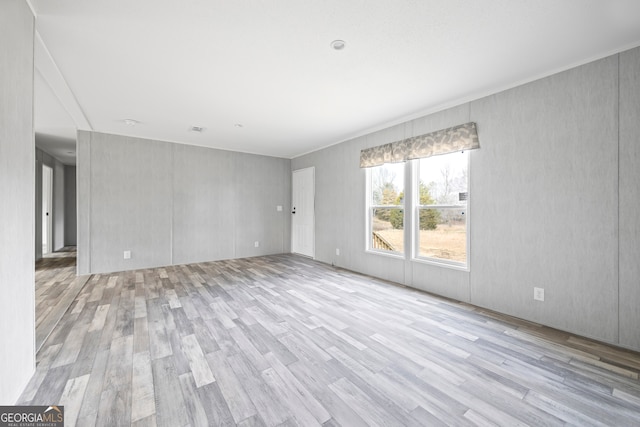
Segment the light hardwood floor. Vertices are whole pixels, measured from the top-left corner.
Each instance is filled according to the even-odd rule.
[[[281,255],[178,266],[92,276],[39,352],[37,371],[21,398],[23,404],[64,404],[68,425],[203,426],[323,426],[554,425],[606,425],[625,426],[640,425],[640,355],[585,339],[291,255]]]
[[[35,263],[35,291],[36,349],[40,349],[42,345],[69,307],[90,276],[76,276],[76,246],[72,247],[65,247],[58,251],[46,255]]]

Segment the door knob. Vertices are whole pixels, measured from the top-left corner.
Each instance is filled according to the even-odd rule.
[[[296,208],[294,206],[292,213],[293,214],[297,213],[296,212]]]

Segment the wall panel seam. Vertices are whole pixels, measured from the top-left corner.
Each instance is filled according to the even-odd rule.
[[[87,246],[86,250],[88,255],[87,261],[89,269],[89,273],[93,271],[92,264],[92,252],[91,248],[92,230],[91,226],[92,210],[92,195],[93,191],[92,184],[92,161],[91,163],[92,155],[92,140],[93,132],[88,132],[87,148],[88,176],[88,187],[89,191],[87,196],[88,200],[87,231],[88,231]]]
[[[174,211],[175,201],[175,149],[176,149],[175,145],[170,145],[171,164],[170,177],[171,181],[170,210],[170,231],[169,242],[170,260],[169,258],[170,265],[174,265],[174,239],[175,217]]]
[[[616,341],[619,345],[621,341],[620,339],[621,335],[620,328],[621,321],[620,300],[620,218],[620,166],[620,132],[621,122],[620,117],[621,95],[620,86],[621,88],[621,74],[620,59],[621,55],[619,52],[616,56],[617,62],[617,94],[616,113],[617,127],[616,131],[617,153],[617,202],[616,206],[617,214],[616,235],[617,247],[616,262],[617,272],[616,276],[617,282],[617,339]]]

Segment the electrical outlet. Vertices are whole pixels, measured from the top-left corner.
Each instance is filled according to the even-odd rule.
[[[129,250],[125,250],[124,253],[124,259],[130,259],[131,257],[131,251]]]
[[[544,301],[544,288],[542,288],[534,287],[534,300],[540,301]]]
[[[257,248],[259,247],[259,241],[255,241],[254,243],[254,247]]]
[[[336,248],[336,255],[339,256],[340,254],[340,249],[338,248]]]

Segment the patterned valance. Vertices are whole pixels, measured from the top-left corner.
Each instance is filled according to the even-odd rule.
[[[360,161],[360,167],[364,168],[377,166],[387,163],[393,163],[450,153],[458,151],[476,149],[480,147],[475,122],[468,123],[426,134],[379,146],[361,150]]]

